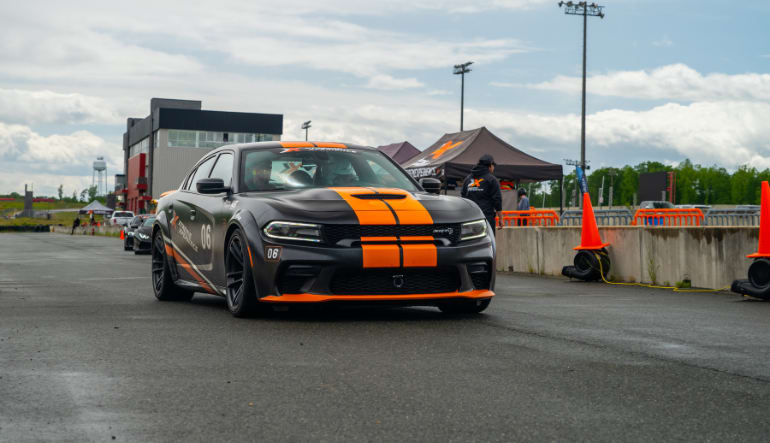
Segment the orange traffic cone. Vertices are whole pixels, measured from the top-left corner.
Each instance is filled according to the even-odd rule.
[[[121,230],[120,233],[120,240],[124,240],[125,239],[125,235],[124,230]]]
[[[761,189],[760,227],[759,232],[758,252],[748,255],[747,258],[751,258],[770,257],[770,185],[767,181],[763,181]]]
[[[609,245],[609,243],[602,243],[590,199],[589,195],[586,191],[583,195],[582,233],[581,236],[581,244],[573,249],[576,250],[599,250]],[[768,243],[770,246],[770,239]]]

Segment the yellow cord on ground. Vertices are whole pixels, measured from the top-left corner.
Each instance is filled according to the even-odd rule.
[[[726,286],[718,289],[692,289],[680,288],[673,286],[660,286],[651,284],[637,283],[613,282],[607,280],[604,275],[602,262],[599,253],[593,252],[599,264],[599,268],[601,277],[604,282],[611,285],[636,286],[657,289],[669,289],[675,292],[709,293],[724,291],[730,288],[730,286]]]

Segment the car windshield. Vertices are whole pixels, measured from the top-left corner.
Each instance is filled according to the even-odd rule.
[[[129,212],[115,212],[112,216],[117,218],[120,217],[120,218],[131,217],[133,216],[133,214]]]
[[[246,191],[274,191],[330,187],[384,187],[397,188],[412,192],[418,190],[411,180],[383,154],[376,151],[362,150],[350,148],[277,148],[244,151],[241,160],[240,188]]]
[[[142,225],[142,226],[147,227],[151,227],[155,220],[155,219],[154,215],[153,217],[147,217]]]

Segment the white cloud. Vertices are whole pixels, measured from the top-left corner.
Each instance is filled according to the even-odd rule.
[[[67,174],[75,170],[80,170],[87,174],[92,162],[98,156],[104,156],[108,164],[108,170],[123,169],[122,146],[109,143],[103,139],[87,131],[77,131],[67,135],[58,135],[42,136],[27,126],[14,124],[7,124],[0,122],[0,156],[3,160],[3,169],[8,170],[12,168],[18,172],[33,173]]]
[[[369,88],[387,90],[401,89],[416,88],[424,86],[423,84],[415,78],[397,78],[387,75],[375,75],[368,80],[367,87]]]
[[[673,151],[698,163],[710,164],[715,163],[732,168],[745,164],[750,164],[759,168],[770,168],[770,126],[765,123],[770,120],[770,103],[721,101],[723,102],[703,102],[686,105],[671,103],[643,111],[631,111],[615,109],[598,112],[587,116],[587,143],[607,149],[619,155],[636,155],[630,149],[651,148]],[[470,122],[484,122],[488,126],[512,133],[516,137],[538,138],[555,144],[579,144],[580,120],[579,115],[547,115],[466,110],[466,119]]]
[[[76,93],[58,93],[46,90],[36,91],[13,89],[0,89],[0,120],[8,122],[15,122],[28,124],[43,123],[70,124],[95,123],[106,124],[114,124],[122,122],[126,119],[120,116],[112,106],[103,99]]]
[[[749,73],[732,75],[720,73],[702,74],[683,64],[666,65],[650,71],[617,71],[602,75],[590,76],[587,80],[587,90],[591,94],[629,98],[659,100],[704,101],[723,100],[747,100],[770,101],[770,74]],[[581,79],[577,77],[559,76],[550,81],[529,85],[535,89],[577,93],[581,92]]]

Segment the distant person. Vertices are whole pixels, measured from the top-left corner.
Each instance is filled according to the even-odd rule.
[[[523,188],[519,188],[518,191],[519,202],[518,203],[517,210],[522,211],[526,211],[530,210],[530,205],[526,190]],[[527,219],[519,219],[519,226],[527,226]],[[528,214],[522,214],[522,216],[528,216]]]
[[[75,216],[77,217],[73,220],[72,230],[71,235],[74,235],[74,231],[80,226],[81,222],[79,218],[79,217]]]
[[[95,218],[94,213],[93,211],[89,211],[89,223],[90,225],[94,225],[95,223]]]
[[[495,167],[493,156],[486,154],[480,157],[476,166],[473,167],[470,174],[465,178],[461,192],[461,196],[475,202],[483,212],[491,227],[502,227],[502,197],[499,182],[493,174]],[[499,223],[494,222],[497,215]]]

